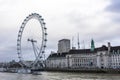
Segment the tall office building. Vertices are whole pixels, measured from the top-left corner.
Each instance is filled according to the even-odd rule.
[[[61,39],[63,40],[59,40],[58,45],[58,53],[69,52],[70,48],[70,40],[68,39]]]

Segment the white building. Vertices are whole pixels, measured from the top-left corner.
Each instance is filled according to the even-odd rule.
[[[68,67],[67,62],[66,54],[69,54],[67,53],[61,53],[63,54],[59,53],[53,53],[53,55],[52,53],[46,61],[46,67],[49,68],[67,68]]]
[[[90,49],[84,49],[82,50],[70,50],[69,54],[65,55],[68,57],[69,57],[69,65],[70,63],[69,67],[72,68],[95,68],[97,63],[96,60],[96,53],[95,52],[91,52]]]
[[[69,52],[70,48],[70,40],[68,39],[61,39],[63,40],[59,40],[58,45],[58,53],[60,53]]]
[[[119,68],[120,70],[120,46],[115,46],[117,47],[111,47],[110,56],[109,65],[110,63],[110,68],[117,69]]]
[[[104,44],[102,47],[97,49],[96,57],[97,65],[95,65],[99,68],[109,68],[108,64],[109,56],[108,49]]]
[[[120,69],[120,46],[111,46],[109,42],[108,44],[108,46],[107,48],[104,44],[102,47],[94,48],[94,46],[90,47],[92,48],[92,50],[90,49],[86,49],[70,50],[69,52],[63,53],[55,53],[50,55],[46,61],[47,67],[50,68],[71,68],[75,69],[78,68],[76,69],[90,68],[88,69],[93,68],[102,69],[106,68],[115,69]],[[94,44],[94,41],[92,41],[92,44]]]

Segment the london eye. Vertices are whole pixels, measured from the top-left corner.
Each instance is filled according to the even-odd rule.
[[[24,33],[28,33],[28,34],[32,32],[26,32],[26,31],[25,29],[28,22],[33,19],[38,20],[39,24],[39,29],[38,29],[41,34],[41,35],[38,36],[39,39],[38,39],[34,37],[26,36],[26,41],[30,43],[28,44],[33,43],[31,44],[33,45],[28,47],[32,47],[30,50],[32,49],[33,53],[34,53],[35,57],[34,61],[31,63],[29,67],[30,67],[32,68],[38,66],[36,67],[40,67],[41,62],[42,63],[41,61],[45,53],[46,44],[47,40],[47,28],[46,28],[44,20],[41,15],[40,15],[36,13],[33,13],[31,14],[25,18],[21,25],[18,33],[17,42],[17,52],[20,64],[23,66],[27,66],[27,64],[25,62],[24,56],[22,56],[26,53],[23,53],[25,49],[28,49],[26,48],[24,49],[22,46],[23,44],[24,46],[24,40],[23,42],[24,37],[23,39]],[[32,26],[32,28],[33,30],[34,26]],[[36,32],[34,29],[34,33],[36,33]],[[29,27],[28,25],[27,27]],[[39,34],[38,32],[37,34]],[[28,55],[29,57],[29,54]]]

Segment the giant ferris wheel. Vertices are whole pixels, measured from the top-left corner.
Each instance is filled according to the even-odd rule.
[[[36,66],[40,66],[39,65],[41,62],[41,60],[44,55],[46,46],[47,38],[47,30],[46,32],[47,28],[46,29],[45,24],[44,20],[41,15],[40,15],[36,13],[33,13],[31,14],[25,18],[19,30],[17,40],[17,52],[20,64],[23,66],[27,66],[24,61],[23,55],[22,51],[23,53],[22,47],[22,43],[24,44],[24,42],[22,42],[22,41],[25,30],[25,27],[29,20],[30,22],[31,19],[35,19],[38,20],[38,21],[40,25],[39,24],[40,28],[41,36],[39,36],[41,40],[41,45],[40,43],[38,47],[37,45],[39,41],[33,38],[28,37],[27,40],[27,41],[32,43],[32,49],[34,53],[35,57],[35,59],[29,67],[31,67],[31,68]],[[29,33],[28,31],[27,33]]]

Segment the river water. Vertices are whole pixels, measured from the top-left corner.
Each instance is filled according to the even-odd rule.
[[[73,73],[59,72],[41,72],[42,75],[38,75],[26,74],[10,73],[0,73],[0,80],[120,80],[120,74],[111,74],[97,73]]]

